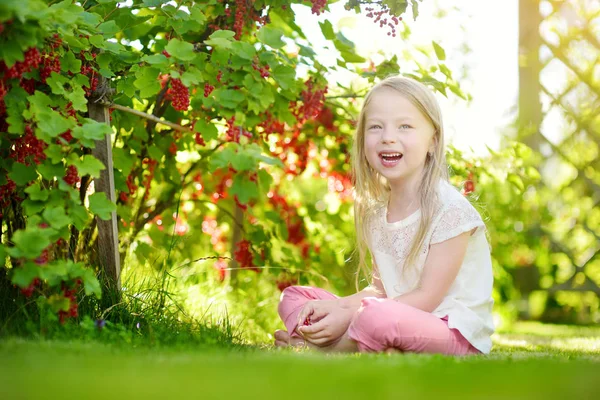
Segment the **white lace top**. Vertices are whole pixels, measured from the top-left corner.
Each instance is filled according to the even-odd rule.
[[[379,208],[370,223],[370,247],[382,282],[386,291],[387,297],[393,298],[411,291],[417,286],[431,245],[442,242],[477,228],[470,238],[463,263],[455,280],[441,304],[432,313],[439,317],[448,316],[448,326],[459,330],[464,337],[475,347],[484,353],[489,353],[492,345],[490,337],[494,330],[492,315],[493,300],[492,295],[493,277],[490,250],[485,233],[485,226],[478,212],[461,193],[448,182],[440,182],[439,193],[440,204],[434,216],[415,266],[402,275],[401,271],[419,225],[420,211],[417,211],[405,219],[392,223],[387,222],[387,206]]]

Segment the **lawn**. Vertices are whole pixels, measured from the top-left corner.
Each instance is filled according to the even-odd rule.
[[[518,399],[600,399],[600,328],[585,328],[554,326],[528,323],[516,325],[510,332],[503,332],[495,336],[495,348],[491,355],[460,358],[431,355],[397,354],[327,355],[257,347],[243,347],[238,350],[206,349],[187,347],[145,347],[133,348],[117,344],[108,345],[95,342],[39,341],[8,339],[0,343],[0,399],[139,398],[182,399],[186,398],[261,399],[281,398],[326,399],[472,398],[495,399],[505,398]]]

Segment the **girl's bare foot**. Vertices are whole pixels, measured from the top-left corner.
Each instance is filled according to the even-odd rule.
[[[294,347],[305,347],[306,344],[303,338],[297,337],[291,337],[287,331],[283,330],[278,330],[274,332],[275,342],[275,347],[287,347],[289,346]]]

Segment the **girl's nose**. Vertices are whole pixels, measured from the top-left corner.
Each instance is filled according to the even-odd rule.
[[[388,129],[386,129],[382,132],[381,137],[381,142],[384,143],[395,143],[396,141],[396,139],[392,132],[391,131],[390,133]]]

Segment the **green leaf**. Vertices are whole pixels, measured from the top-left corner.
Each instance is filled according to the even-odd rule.
[[[203,139],[207,142],[214,139],[217,139],[218,135],[218,131],[215,125],[211,123],[204,120],[198,120],[195,125],[195,131],[200,133]]]
[[[105,168],[104,164],[99,160],[92,155],[84,155],[82,160],[77,159],[73,163],[76,167],[81,177],[82,176],[89,175],[95,178],[100,178],[100,171],[104,170]]]
[[[8,175],[10,179],[14,181],[18,186],[23,186],[33,180],[37,178],[37,174],[35,168],[32,166],[27,166],[21,163],[15,162],[12,166],[11,171]]]
[[[168,2],[170,0],[143,0],[143,2],[146,6],[151,7],[157,7]]]
[[[190,43],[178,40],[179,39],[171,39],[165,49],[171,56],[179,60],[184,61],[189,61],[193,60],[196,56],[194,50],[194,46]]]
[[[230,40],[222,38],[215,38],[213,39],[209,39],[204,41],[205,44],[212,47],[217,48],[230,49],[232,45],[232,43]]]
[[[244,59],[248,60],[252,60],[256,54],[256,50],[250,43],[244,42],[238,42],[233,42],[231,47],[234,53],[238,56]]]
[[[323,34],[326,39],[332,41],[335,39],[335,33],[333,29],[333,27],[330,21],[328,20],[323,21],[325,22],[319,22],[320,27]]]
[[[70,299],[64,296],[57,294],[50,295],[47,300],[47,303],[50,309],[55,314],[61,311],[65,312],[69,310],[70,306]]]
[[[267,25],[265,25],[259,30],[257,34],[257,38],[263,43],[275,49],[279,49],[285,45],[285,42],[281,38],[283,34],[283,31],[277,28],[273,28]]]
[[[245,98],[244,94],[237,90],[225,89],[219,88],[213,92],[216,99],[221,105],[227,108],[235,109]]]
[[[97,298],[101,298],[101,287],[99,282],[96,276],[92,270],[86,267],[81,273],[79,277],[82,279],[84,287],[85,293],[87,296],[94,294]]]
[[[129,149],[119,148],[121,147],[114,147],[113,150],[113,162],[114,168],[120,171],[123,171],[124,174],[128,174],[132,170],[135,160],[134,156],[129,152]]]
[[[257,163],[252,153],[243,151],[239,151],[231,160],[231,164],[234,169],[240,172],[245,171],[253,170],[257,168]]]
[[[40,273],[40,266],[32,262],[26,262],[25,264],[19,267],[13,268],[12,272],[11,282],[21,288],[27,288],[34,280],[34,279],[39,277]]]
[[[434,41],[432,41],[433,46],[435,51],[435,53],[438,59],[442,61],[446,59],[445,50]]]
[[[61,95],[65,93],[64,85],[67,83],[67,78],[63,77],[62,75],[58,74],[55,72],[51,72],[51,74],[47,81],[48,87],[49,85],[53,93],[59,95]]]
[[[39,131],[48,136],[53,138],[61,134],[74,127],[76,123],[72,119],[68,119],[64,117],[59,113],[49,108],[41,109],[35,114],[35,118],[38,122],[37,126]]]
[[[283,89],[287,90],[294,87],[295,83],[296,73],[295,69],[290,66],[279,64],[272,72],[272,76]]]
[[[187,71],[185,71],[181,77],[181,81],[186,87],[190,87],[194,85],[196,85],[203,81],[202,75],[201,71],[194,67],[190,67]]]
[[[95,147],[95,141],[104,139],[105,135],[110,135],[112,132],[112,128],[107,124],[98,122],[92,119],[86,118],[84,125],[78,126],[72,130],[72,136],[80,140],[84,146],[92,148]]]
[[[273,177],[264,169],[259,169],[258,172],[258,182],[260,190],[261,193],[264,194],[268,193],[273,182]]]
[[[168,58],[165,55],[161,54],[155,54],[153,55],[147,55],[142,58],[142,61],[148,62],[148,63],[153,65],[158,64],[167,65],[169,62]]]
[[[71,218],[74,226],[79,230],[83,230],[88,222],[89,218],[88,212],[85,207],[79,204],[74,203],[70,206],[69,211],[69,215]]]
[[[50,160],[46,160],[45,162],[37,166],[39,172],[43,178],[51,181],[56,177],[61,177],[64,173],[64,168],[62,164],[53,164]]]
[[[39,184],[34,184],[25,189],[25,191],[28,194],[30,199],[36,201],[45,201],[47,200],[50,192],[42,189],[41,188]]]
[[[113,19],[103,23],[99,25],[97,29],[103,34],[105,38],[111,38],[115,36],[115,34],[121,31],[121,29],[116,23]]]
[[[515,186],[519,191],[519,192],[523,192],[525,188],[521,178],[518,175],[511,173],[508,174],[508,178],[507,180]]]
[[[13,238],[14,247],[9,249],[10,252],[13,257],[25,257],[31,259],[38,257],[46,247],[47,247],[51,244],[50,237],[52,230],[48,229],[40,229],[36,227],[28,227],[24,230],[19,230],[14,233]]]
[[[87,111],[87,100],[85,97],[85,92],[81,86],[75,86],[72,91],[67,93],[65,97],[70,100],[74,109],[78,111],[85,112]]]
[[[13,66],[17,61],[24,61],[24,55],[18,40],[4,40],[0,48],[0,59],[4,61],[9,68]]]
[[[55,229],[59,230],[64,227],[69,225],[70,219],[66,214],[63,207],[53,207],[51,208],[46,208],[42,215],[47,222]]]
[[[217,30],[209,36],[208,40],[203,41],[205,44],[214,47],[218,47],[226,49],[232,48],[232,41],[235,35],[235,32],[228,30]]]
[[[415,22],[419,14],[418,3],[416,0],[411,0],[412,10],[413,15],[413,19]]]
[[[209,165],[209,170],[212,172],[220,168],[228,167],[231,160],[236,156],[236,150],[233,144],[228,146],[217,152],[210,158]]]
[[[65,72],[70,72],[74,74],[79,73],[81,69],[82,61],[76,58],[73,52],[67,51],[61,59],[61,69]]]
[[[104,192],[99,192],[92,194],[89,198],[89,207],[91,212],[97,215],[104,220],[110,220],[112,212],[116,211],[116,205],[109,200]]]
[[[349,52],[344,51],[340,52],[340,53],[343,58],[346,62],[353,63],[362,63],[366,61],[366,59],[357,54],[353,52]]]
[[[140,90],[140,98],[147,98],[155,95],[161,90],[161,86],[158,77],[160,70],[155,68],[142,68],[135,73],[136,79],[134,82],[134,86]]]
[[[237,174],[234,179],[232,186],[229,191],[230,194],[237,196],[239,202],[243,204],[247,204],[250,200],[257,199],[259,195],[258,188],[256,182],[251,181],[245,174]]]

